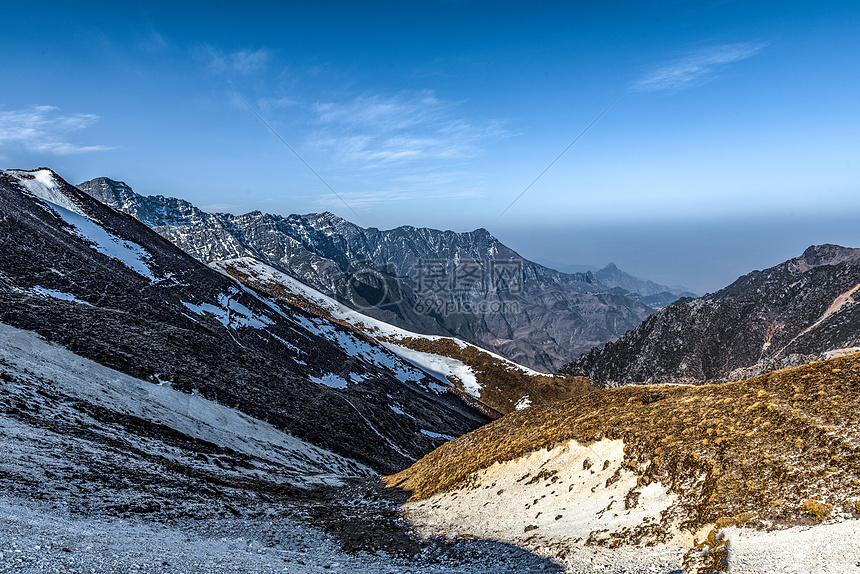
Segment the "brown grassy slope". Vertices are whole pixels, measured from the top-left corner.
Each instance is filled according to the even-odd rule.
[[[479,398],[481,402],[504,414],[514,413],[516,403],[524,396],[528,396],[533,404],[544,404],[572,398],[594,391],[594,387],[588,378],[563,375],[532,376],[480,349],[470,345],[463,347],[456,344],[453,339],[389,338],[383,340],[417,351],[450,357],[458,360],[471,367],[482,389]],[[460,380],[451,382],[462,388]]]
[[[387,484],[411,491],[413,498],[423,498],[464,485],[477,470],[573,439],[587,444],[603,438],[625,440],[625,466],[639,475],[639,487],[658,480],[678,495],[684,526],[694,528],[751,511],[761,519],[792,522],[822,518],[834,509],[858,513],[860,494],[860,353],[771,373],[741,382],[701,386],[638,386],[596,391],[568,401],[518,411],[442,446],[402,472],[386,478]]]

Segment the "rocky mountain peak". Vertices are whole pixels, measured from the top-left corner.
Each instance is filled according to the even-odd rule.
[[[832,244],[823,244],[808,247],[796,261],[803,262],[807,268],[812,268],[821,266],[860,261],[860,249],[852,248],[848,248]]]

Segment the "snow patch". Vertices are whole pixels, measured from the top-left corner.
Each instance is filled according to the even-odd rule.
[[[110,257],[118,260],[134,271],[152,281],[156,279],[147,263],[150,258],[149,253],[140,245],[123,239],[109,232],[101,226],[80,213],[51,202],[46,203],[67,223],[75,228],[77,236],[84,240],[93,244],[96,250]]]
[[[624,441],[604,439],[589,446],[570,441],[553,449],[534,452],[512,461],[498,463],[477,473],[466,488],[438,494],[425,500],[410,502],[405,505],[408,517],[422,535],[451,537],[467,535],[498,540],[530,548],[536,547],[575,548],[577,539],[587,540],[594,531],[612,532],[660,521],[662,512],[676,503],[676,497],[658,482],[637,488],[637,475],[623,467]],[[636,508],[625,509],[625,497],[633,488],[640,494]]]
[[[93,305],[89,303],[79,299],[73,295],[52,289],[45,288],[40,286],[34,286],[28,291],[40,296],[50,297],[55,299],[69,301],[89,306]]]
[[[439,439],[443,439],[449,441],[456,438],[448,435],[438,433],[423,429],[421,429],[420,432],[425,435],[432,438]]]
[[[769,532],[757,531],[733,527],[726,530],[729,539],[728,548],[728,574],[785,574],[801,572],[855,572],[860,561],[860,547],[857,543],[860,538],[860,520],[851,520],[846,522],[797,527]]]
[[[475,398],[480,398],[482,387],[477,381],[474,371],[469,366],[454,358],[418,351],[387,342],[381,341],[382,345],[401,357],[416,365],[442,382],[447,386],[451,384],[449,376],[457,377],[463,384],[464,390]]]
[[[271,318],[258,315],[234,299],[224,294],[220,294],[217,305],[206,303],[194,304],[183,301],[180,302],[187,308],[198,315],[211,314],[227,328],[248,327],[259,329],[264,329],[275,322]]]
[[[13,170],[7,170],[7,173],[13,174],[21,185],[30,193],[42,200],[70,211],[82,216],[84,215],[78,206],[67,196],[61,191],[59,186],[52,171],[48,169],[35,170],[37,171]]]
[[[532,403],[530,398],[527,394],[517,402],[515,406],[515,410],[522,410],[529,407]]]
[[[332,388],[341,389],[347,388],[348,382],[343,378],[331,373],[318,377],[312,376],[308,376],[313,382],[325,385]]]

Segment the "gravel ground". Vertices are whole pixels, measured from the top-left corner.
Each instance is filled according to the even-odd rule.
[[[227,572],[308,574],[321,572],[385,574],[417,572],[430,574],[552,572],[561,570],[546,560],[514,547],[486,541],[464,540],[449,544],[428,544],[412,555],[396,552],[345,552],[335,538],[298,520],[271,514],[256,519],[236,518],[213,518],[168,525],[140,518],[80,517],[60,507],[0,497],[0,572],[55,573],[200,573]]]

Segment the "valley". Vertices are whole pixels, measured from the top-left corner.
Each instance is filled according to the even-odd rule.
[[[729,287],[702,297],[630,277],[611,265],[595,273],[563,274],[522,259],[483,230],[463,234],[416,228],[364,229],[328,214],[289,216],[208,214],[181,200],[138,196],[122,183],[104,179],[73,187],[50,169],[0,171],[0,533],[0,571],[174,572],[522,572],[617,573],[796,572],[795,564],[851,572],[860,562],[853,540],[860,536],[860,355],[857,351],[860,250],[831,245],[812,246],[796,259],[741,277]],[[521,263],[525,289],[498,298],[522,304],[517,314],[412,316],[420,283],[409,272],[417,262],[435,257],[488,262],[490,253]],[[369,258],[372,273],[339,285],[355,258]],[[400,297],[374,307],[370,288]],[[476,300],[488,294],[475,285],[460,295]],[[619,317],[626,333],[606,328]],[[818,550],[802,553],[797,541]]]

